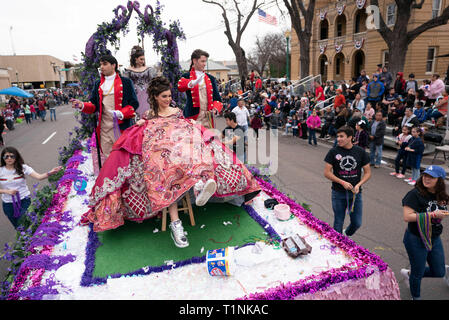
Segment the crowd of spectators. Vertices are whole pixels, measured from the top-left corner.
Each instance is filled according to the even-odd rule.
[[[4,107],[1,108],[0,113],[0,146],[4,146],[3,135],[3,131],[6,129],[11,131],[15,129],[14,125],[19,122],[26,121],[27,124],[31,124],[32,121],[40,119],[44,123],[46,120],[48,110],[50,112],[50,121],[56,121],[56,107],[68,103],[70,99],[82,96],[81,90],[77,88],[67,88],[63,89],[31,90],[29,91],[34,94],[34,98],[24,98],[10,97]]]

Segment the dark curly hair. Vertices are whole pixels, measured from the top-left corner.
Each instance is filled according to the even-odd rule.
[[[132,48],[130,60],[130,64],[132,67],[136,67],[136,59],[140,57],[145,55],[145,53],[144,49],[139,46],[135,46]]]
[[[150,81],[149,86],[147,91],[148,95],[148,101],[150,105],[150,108],[148,118],[153,118],[158,117],[159,109],[159,107],[156,98],[158,96],[163,92],[168,91],[166,90],[171,90],[172,88],[170,81],[166,78],[162,76],[159,76],[154,78]]]
[[[4,159],[5,154],[8,153],[12,154],[15,156],[15,160],[14,167],[16,171],[16,172],[20,177],[24,177],[23,167],[24,163],[24,161],[22,157],[17,149],[13,147],[7,147],[2,150],[1,157],[1,167],[5,167],[6,163]]]

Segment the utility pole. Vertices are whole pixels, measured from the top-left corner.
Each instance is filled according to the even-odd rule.
[[[290,32],[287,31],[285,34],[286,36],[287,47],[286,58],[287,63],[286,64],[286,77],[288,82],[290,79]]]
[[[10,35],[11,45],[12,47],[13,55],[16,56],[15,48],[13,40],[12,32],[13,28],[13,26],[10,26]]]

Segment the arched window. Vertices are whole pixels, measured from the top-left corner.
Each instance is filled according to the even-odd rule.
[[[363,10],[358,10],[356,13],[354,20],[354,33],[359,33],[364,32],[367,30],[366,25],[367,15],[365,11]]]
[[[329,28],[329,24],[327,20],[327,19],[323,20],[322,20],[320,24],[320,35],[319,39],[322,40],[328,39]]]
[[[338,16],[335,23],[335,37],[341,37],[346,35],[346,18],[344,14]]]

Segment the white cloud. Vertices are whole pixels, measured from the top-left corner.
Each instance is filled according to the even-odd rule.
[[[71,60],[74,54],[79,57],[88,39],[96,30],[98,24],[111,21],[114,16],[113,9],[120,5],[126,6],[127,1],[119,0],[79,0],[75,1],[43,0],[34,1],[24,0],[2,2],[2,9],[0,15],[0,37],[3,41],[0,51],[1,55],[9,55],[13,53],[10,35],[10,27],[13,27],[12,33],[15,50],[17,55],[30,54],[48,54],[64,60]],[[195,0],[182,1],[178,0],[167,0],[162,2],[165,6],[163,13],[165,21],[179,20],[188,40],[178,42],[181,60],[188,60],[192,51],[198,48],[208,51],[214,60],[230,60],[235,58],[224,33],[224,27],[214,31],[219,25],[223,26],[222,21],[221,11],[218,7]],[[282,23],[278,28],[258,22],[256,13],[244,34],[242,44],[247,52],[251,51],[256,36],[287,29],[288,23]],[[138,43],[136,27],[137,23],[135,17],[131,17],[130,33],[126,37],[121,39],[121,49],[115,54],[121,64],[128,65],[129,56],[132,46]],[[146,36],[145,41],[147,61],[152,64],[159,60],[152,49],[152,40]],[[280,17],[279,11],[276,6],[269,5],[266,13]],[[142,10],[148,4],[155,5],[155,1],[140,1]],[[234,24],[231,30],[235,30]]]

